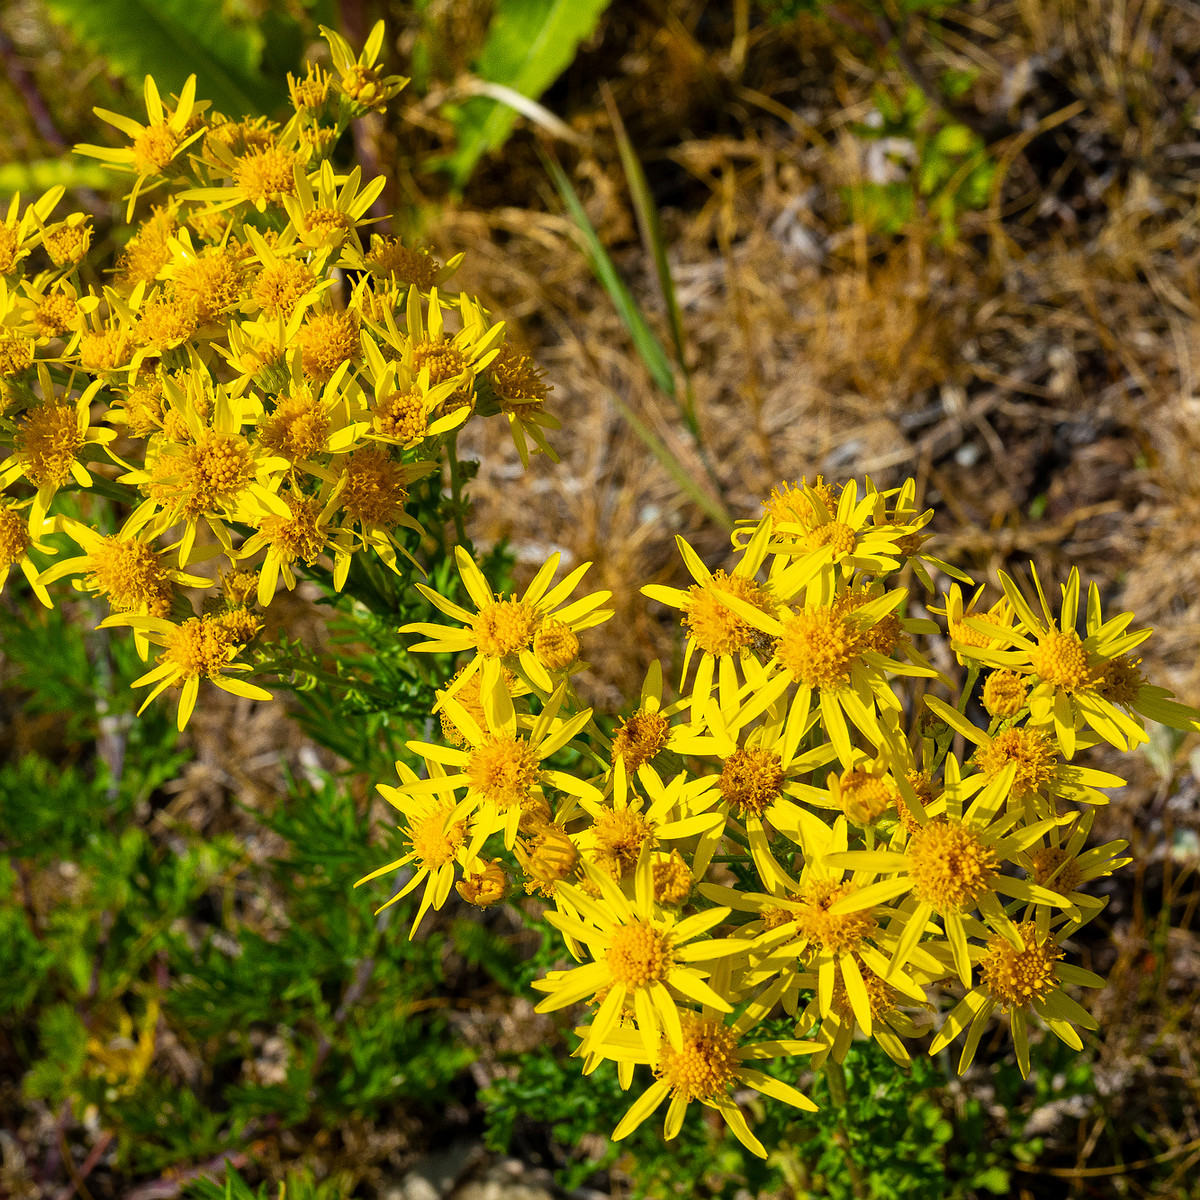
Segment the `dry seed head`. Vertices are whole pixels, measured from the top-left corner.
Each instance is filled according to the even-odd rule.
[[[492,734],[472,751],[464,770],[472,789],[502,809],[519,806],[528,798],[540,777],[539,760],[526,740],[503,734]]]
[[[701,649],[716,656],[731,655],[749,648],[757,641],[758,631],[723,604],[720,598],[722,593],[728,593],[773,616],[775,608],[767,591],[753,580],[717,569],[709,584],[691,586],[684,604],[684,621],[691,637]]]
[[[878,927],[871,908],[840,915],[831,915],[828,910],[837,901],[858,891],[859,886],[849,881],[838,882],[830,878],[818,878],[804,886],[799,898],[802,904],[788,916],[796,925],[797,933],[820,946],[822,950],[838,955],[859,949],[863,940],[874,935]]]
[[[539,614],[533,606],[524,601],[513,598],[497,600],[481,608],[471,621],[478,651],[485,656],[502,658],[512,656],[529,647],[539,623]]]
[[[1026,922],[1017,927],[1025,950],[1017,950],[1003,935],[993,935],[987,942],[988,952],[980,967],[983,985],[993,997],[1007,1007],[1023,1007],[1033,1001],[1042,1000],[1057,987],[1055,963],[1064,956],[1051,935],[1039,938],[1035,922]]]
[[[1074,691],[1089,684],[1091,679],[1087,652],[1078,636],[1073,630],[1057,631],[1052,629],[1040,638],[1036,647],[1030,654],[1030,660],[1036,674],[1042,679],[1063,690]]]
[[[982,843],[975,833],[960,823],[951,823],[943,818],[936,818],[914,831],[909,840],[906,852],[914,892],[919,900],[931,904],[939,911],[962,911],[973,907],[977,898],[987,890],[998,873],[1000,864],[993,850]]]
[[[1028,695],[1028,687],[1023,677],[1010,670],[993,670],[987,675],[982,694],[982,705],[991,716],[1006,719],[1015,717],[1024,705]]]
[[[79,431],[75,404],[49,399],[29,410],[18,428],[16,436],[16,449],[26,476],[36,487],[62,485],[69,478],[71,466],[84,442],[84,435]]]
[[[123,539],[114,535],[104,538],[88,556],[87,586],[106,595],[114,612],[134,612],[162,618],[169,614],[173,591],[167,570],[151,546],[137,539]]]
[[[1000,732],[985,746],[978,749],[974,757],[988,781],[997,778],[1010,763],[1016,763],[1017,767],[1011,794],[1012,800],[1018,800],[1035,791],[1052,777],[1057,766],[1053,743],[1039,729],[1027,727],[1013,727]]]
[[[614,930],[610,945],[605,955],[607,965],[615,981],[631,990],[666,980],[673,964],[671,938],[645,921],[635,920],[628,924],[617,926]]]
[[[0,505],[0,569],[9,568],[25,556],[31,543],[26,523],[14,510],[4,505]]]
[[[736,748],[724,761],[717,788],[734,813],[743,818],[748,815],[761,818],[769,807],[780,797],[785,775],[781,757],[772,750],[758,747]]]
[[[664,1037],[659,1062],[655,1068],[656,1077],[671,1087],[672,1095],[689,1100],[709,1100],[726,1095],[730,1087],[736,1080],[741,1065],[736,1033],[718,1017],[705,1017],[685,1012],[681,1017],[682,1031],[682,1047],[677,1050]]]
[[[794,680],[811,688],[837,689],[849,683],[852,668],[866,648],[862,634],[851,620],[827,606],[809,606],[785,619],[783,635],[776,642],[775,655]]]
[[[548,618],[541,622],[533,638],[533,651],[538,658],[549,670],[564,670],[577,661],[580,651],[579,637],[564,623]]]
[[[669,721],[660,713],[639,709],[621,721],[614,734],[612,749],[613,757],[624,757],[626,771],[634,772],[642,765],[649,761],[666,745],[670,731]]]

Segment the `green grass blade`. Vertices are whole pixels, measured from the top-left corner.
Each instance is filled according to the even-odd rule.
[[[593,33],[610,0],[499,0],[482,50],[475,66],[475,74],[483,80],[502,84],[536,100],[572,62],[578,44]],[[455,118],[459,146],[450,163],[456,186],[462,188],[482,155],[504,143],[517,117],[512,107],[492,99],[479,98],[464,103]]]
[[[91,188],[100,191],[106,190],[122,179],[98,163],[79,161],[65,155],[61,158],[39,160],[23,163],[8,163],[0,165],[0,195],[10,195],[16,191],[31,197],[59,185],[68,189]]]
[[[726,506],[703,489],[679,459],[641,418],[617,396],[610,393],[611,401],[645,445],[664,467],[684,492],[690,497],[723,529],[730,531],[734,528],[734,522]]]
[[[639,356],[659,388],[674,399],[676,395],[674,372],[665,350],[647,323],[639,306],[622,279],[592,225],[572,184],[558,164],[546,158],[546,166],[581,236],[594,273],[610,297],[629,333]]]
[[[693,436],[700,437],[690,376],[686,363],[683,326],[658,210],[649,188],[645,174],[609,89],[605,85],[603,94],[620,155],[643,245],[654,264],[677,362],[684,379],[685,395],[681,405],[681,412]]]

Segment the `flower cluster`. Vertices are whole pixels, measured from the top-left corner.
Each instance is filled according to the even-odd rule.
[[[52,604],[48,585],[69,577],[76,589],[104,599],[112,611],[105,624],[131,626],[144,659],[155,645],[156,662],[137,683],[179,690],[181,729],[204,679],[240,696],[270,696],[245,678],[245,657],[279,588],[293,589],[302,567],[326,563],[340,591],[355,555],[372,554],[393,570],[424,531],[409,511],[412,482],[441,469],[442,452],[468,419],[493,415],[507,419],[524,463],[531,451],[551,453],[542,430],[557,424],[544,410],[544,377],[474,298],[444,290],[462,255],[440,262],[427,247],[368,231],[385,181],[335,170],[329,156],[352,119],[383,107],[407,82],[376,65],[384,41],[381,21],[358,58],[340,36],[327,29],[335,74],[310,63],[305,79],[290,79],[294,116],[286,123],[226,117],[195,98],[194,76],[177,97],[163,98],[151,76],[144,83],[146,121],[96,110],[129,144],[78,148],[133,179],[125,217],[132,225],[109,283],[99,288],[84,283],[93,227],[82,212],[52,220],[64,190],[59,186],[24,208],[16,196],[0,224],[0,587],[17,566],[44,604]],[[128,517],[114,529],[91,497],[99,492],[127,506]],[[42,556],[62,550],[61,533],[79,546],[49,567]]]
[[[367,878],[405,867],[409,878],[394,899],[422,888],[415,926],[452,894],[485,908],[515,893],[537,894],[575,964],[539,979],[540,1012],[587,1006],[579,1050],[585,1073],[611,1060],[625,1089],[643,1065],[650,1079],[613,1134],[620,1139],[666,1101],[665,1136],[674,1137],[692,1100],[717,1110],[747,1148],[764,1154],[734,1096],[746,1087],[807,1110],[809,1098],[761,1069],[765,1060],[809,1054],[812,1066],[836,1070],[855,1036],[873,1038],[898,1064],[909,1062],[909,1042],[935,1029],[930,1054],[964,1036],[960,1071],[970,1063],[995,1011],[1007,1014],[1021,1071],[1028,1073],[1031,1015],[1074,1049],[1095,1022],[1071,992],[1104,981],[1067,959],[1072,936],[1104,907],[1087,885],[1128,862],[1122,841],[1086,848],[1095,809],[1123,779],[1075,761],[1080,751],[1104,741],[1122,750],[1144,739],[1143,717],[1200,732],[1200,715],[1144,681],[1133,653],[1150,631],[1129,632],[1130,614],[1104,619],[1094,585],[1081,615],[1079,575],[1072,573],[1055,614],[1035,577],[1036,602],[1003,576],[1004,598],[987,610],[962,595],[967,576],[925,552],[931,513],[918,511],[914,481],[889,491],[816,481],[774,491],[761,520],[735,532],[732,570],[709,570],[682,538],[678,543],[693,582],[686,590],[650,585],[644,593],[679,613],[686,639],[679,700],[664,704],[662,668],[652,665],[636,708],[606,735],[573,690],[583,631],[609,617],[604,591],[572,599],[586,565],[552,586],[558,557],[548,562],[521,596],[497,596],[465,554],[458,561],[472,610],[426,593],[451,623],[404,627],[422,638],[411,650],[460,652],[466,659],[437,699],[444,740],[408,743],[425,770],[398,764],[400,783],[379,789],[403,816],[404,855]],[[923,651],[938,643],[968,669],[954,702],[955,687]],[[949,590],[920,617],[904,583],[915,576],[931,592],[937,575]],[[755,1029],[778,1008],[795,1021],[793,1039],[755,1038]]]

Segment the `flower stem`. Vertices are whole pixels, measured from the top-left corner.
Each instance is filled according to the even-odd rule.
[[[457,429],[446,443],[450,474],[452,495],[452,515],[458,544],[462,545],[473,557],[474,553],[473,546],[466,534],[463,518],[464,502],[462,491],[463,480],[460,466],[456,451],[457,437]]]

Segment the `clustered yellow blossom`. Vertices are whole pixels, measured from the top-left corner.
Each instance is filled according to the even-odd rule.
[[[610,616],[607,591],[575,596],[587,563],[555,585],[556,554],[520,594],[498,595],[465,553],[457,559],[469,608],[422,589],[447,620],[403,627],[414,652],[452,652],[460,665],[436,702],[444,740],[409,742],[414,762],[380,790],[402,815],[403,856],[367,877],[407,869],[402,895],[423,888],[414,926],[452,897],[485,908],[509,895],[538,895],[572,962],[536,981],[540,1011],[576,1010],[584,1072],[611,1060],[626,1090],[642,1067],[648,1080],[613,1134],[619,1140],[666,1102],[665,1135],[674,1138],[692,1101],[716,1110],[748,1149],[766,1155],[738,1103],[747,1088],[805,1110],[812,1101],[760,1067],[768,1060],[803,1055],[812,1066],[836,1071],[855,1037],[872,1038],[900,1065],[909,1062],[911,1042],[933,1032],[933,1054],[965,1034],[959,1070],[970,1064],[996,1010],[1007,1015],[1021,1072],[1029,1072],[1031,1016],[1073,1048],[1096,1023],[1072,992],[1104,981],[1067,959],[1072,936],[1105,906],[1088,885],[1127,863],[1123,841],[1086,848],[1095,809],[1123,779],[1077,762],[1077,754],[1103,740],[1122,750],[1144,738],[1143,717],[1200,732],[1200,714],[1145,681],[1132,654],[1149,632],[1129,632],[1130,613],[1104,620],[1094,587],[1078,634],[1079,577],[1072,572],[1055,615],[1035,579],[1036,604],[1003,576],[1003,597],[985,611],[964,573],[923,552],[930,512],[918,511],[914,481],[892,490],[819,482],[776,489],[761,520],[735,532],[733,566],[712,571],[680,537],[689,587],[646,586],[646,595],[678,612],[685,646],[678,700],[664,703],[662,667],[653,664],[636,705],[608,734],[572,688],[584,637]],[[918,606],[905,583],[914,576],[932,592],[935,574],[948,581],[943,603]],[[754,1031],[779,1011],[795,1022],[792,1039]],[[958,687],[931,664],[954,655],[968,668]],[[960,734],[968,756],[948,752]]]
[[[121,143],[77,148],[131,178],[124,247],[105,286],[93,286],[96,270],[80,271],[93,239],[90,219],[78,212],[54,218],[65,191],[58,186],[25,207],[15,196],[0,223],[0,587],[16,566],[44,605],[54,602],[48,586],[63,579],[109,603],[108,625],[132,626],[142,657],[157,656],[138,684],[178,690],[181,728],[205,679],[235,694],[265,699],[269,693],[243,677],[277,591],[295,588],[305,567],[324,566],[341,590],[356,555],[373,555],[393,570],[426,533],[411,513],[413,482],[442,469],[448,444],[469,419],[505,418],[524,463],[532,450],[549,453],[542,376],[475,298],[446,288],[463,255],[441,262],[421,244],[370,232],[384,181],[333,168],[330,155],[353,119],[382,109],[408,81],[383,71],[384,26],[378,23],[360,56],[328,29],[334,72],[310,64],[304,79],[290,79],[294,115],[284,126],[264,118],[236,120],[212,110],[189,79],[178,96],[163,97],[151,76],[144,83],[145,121],[96,109]],[[548,662],[573,660],[574,623],[547,622],[538,636]],[[116,529],[96,490],[119,504]],[[64,554],[63,534],[80,548]]]

